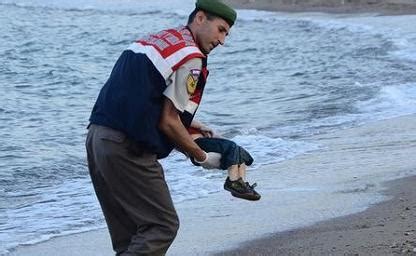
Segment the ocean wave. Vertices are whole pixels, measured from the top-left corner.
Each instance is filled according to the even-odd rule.
[[[416,61],[416,34],[413,27],[409,24],[414,24],[416,21],[416,15],[386,16],[380,16],[368,14],[364,16],[353,16],[341,18],[334,21],[333,19],[337,15],[328,15],[305,18],[323,28],[331,30],[345,29],[355,33],[363,33],[377,35],[389,40],[393,43],[396,49],[392,48],[390,52],[392,56],[413,61]]]
[[[416,113],[416,87],[414,83],[408,83],[410,84],[393,85],[383,86],[379,91],[376,97],[368,100],[357,102],[356,107],[363,113],[375,116],[379,119],[386,119],[398,116],[412,114]]]
[[[2,209],[6,208],[8,216],[13,216],[6,225],[1,226],[8,236],[0,236],[2,243],[0,249],[24,243],[34,243],[64,234],[81,232],[103,226],[102,215],[89,180],[83,148],[89,113],[99,90],[104,82],[120,50],[137,35],[182,21],[193,7],[194,1],[136,0],[109,1],[91,0],[84,1],[44,0],[0,0],[1,4],[12,18],[7,18],[0,30],[10,38],[3,38],[0,49],[6,58],[0,67],[3,84],[0,88],[3,138],[4,157],[1,176]],[[210,56],[211,72],[204,102],[197,116],[223,132],[224,136],[236,141],[253,154],[255,161],[249,171],[258,172],[264,165],[276,163],[320,148],[319,144],[304,139],[308,134],[321,133],[327,128],[338,130],[357,121],[367,121],[375,115],[385,116],[389,113],[396,115],[414,111],[415,102],[412,76],[413,66],[384,53],[412,49],[413,34],[397,30],[392,33],[364,26],[343,24],[354,21],[328,17],[316,26],[314,18],[302,20],[303,16],[239,10],[239,20],[225,47]],[[194,166],[182,154],[176,153],[162,161],[175,203],[206,196],[220,191],[227,172],[205,170]],[[30,56],[32,49],[44,48]],[[389,17],[382,22],[389,23]]]
[[[63,0],[56,1],[50,0],[34,0],[30,1],[20,0],[15,0],[11,1],[5,0],[0,0],[0,5],[11,7],[23,8],[31,10],[34,9],[41,9],[47,11],[85,12],[103,14],[116,14],[140,16],[150,16],[164,14],[169,14],[176,15],[181,12],[174,11],[155,9],[151,1],[144,2],[124,0],[120,1],[111,1],[89,0],[85,1],[77,0],[68,2]]]

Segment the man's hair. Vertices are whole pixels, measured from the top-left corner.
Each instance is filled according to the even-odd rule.
[[[201,9],[195,8],[191,13],[188,18],[188,22],[187,23],[188,25],[192,23],[194,20],[197,12],[199,11],[203,11],[205,14],[208,20],[212,20],[218,18],[222,18],[217,15],[211,13]]]

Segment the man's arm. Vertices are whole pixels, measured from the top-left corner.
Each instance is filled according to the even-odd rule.
[[[185,111],[187,104],[188,104],[191,92],[188,87],[190,81],[196,84],[195,77],[195,71],[200,71],[202,60],[198,58],[190,60],[181,66],[178,70],[173,73],[167,83],[167,87],[163,93],[166,98],[164,100],[161,118],[159,122],[159,129],[175,144],[177,148],[191,156],[196,162],[206,169],[219,168],[220,164],[221,154],[214,152],[206,152],[199,147],[195,142],[184,126],[180,118],[180,112]]]
[[[165,98],[160,122],[159,123],[159,129],[179,148],[187,153],[199,162],[203,162],[206,158],[206,153],[195,143],[182,123],[179,115],[177,110],[170,99]]]

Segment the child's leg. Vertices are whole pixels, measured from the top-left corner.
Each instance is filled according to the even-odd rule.
[[[244,163],[239,165],[233,165],[228,168],[228,175],[231,181],[237,180],[240,178],[242,178],[244,181],[246,176],[246,171],[247,167]]]
[[[246,171],[247,167],[243,162],[238,168],[238,176],[242,178],[245,182],[246,178]]]
[[[235,181],[239,179],[240,178],[239,173],[239,169],[238,165],[233,165],[228,168],[228,176],[231,181]]]

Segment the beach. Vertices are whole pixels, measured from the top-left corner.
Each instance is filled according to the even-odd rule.
[[[316,135],[326,150],[303,155],[276,165],[269,166],[258,173],[249,176],[260,184],[261,200],[257,202],[249,202],[234,198],[224,191],[202,198],[181,203],[176,206],[181,220],[181,227],[177,238],[168,252],[168,255],[263,255],[411,255],[415,253],[416,241],[416,226],[414,220],[416,213],[416,201],[414,185],[416,178],[416,159],[409,157],[416,153],[416,115],[409,115],[323,135]],[[105,229],[57,238],[35,245],[21,246],[9,255],[47,256],[52,255],[113,255],[107,231]],[[278,179],[281,174],[289,177],[290,173],[305,171],[305,179],[309,180],[312,187],[315,179],[324,179],[318,171],[326,168],[348,173],[353,169],[355,174],[346,178],[351,184],[361,180],[367,180],[366,186],[348,186],[348,189],[337,191],[335,199],[332,191],[315,191],[306,187],[296,189],[296,185],[291,191],[279,189],[270,185],[261,187],[270,178]],[[333,203],[349,204],[351,194],[358,194],[360,199],[356,202],[363,207],[360,213],[318,223],[329,218],[322,213],[328,211]],[[304,228],[301,220],[297,220],[297,206],[306,202],[294,201],[285,205],[276,204],[280,196],[294,196],[298,193],[302,194],[310,208],[308,213],[318,221],[308,223],[311,227]],[[274,226],[281,225],[283,220],[275,213],[283,210],[292,213],[293,221],[289,223],[285,232],[275,232]],[[367,210],[367,196],[380,198]],[[374,176],[360,175],[371,168]],[[318,196],[316,201],[310,201],[308,195]],[[388,184],[380,180],[394,180],[399,179]],[[344,161],[334,163],[332,159],[340,159]],[[283,171],[273,176],[274,170]],[[343,215],[349,215],[347,206]],[[390,172],[396,174],[391,177]]]
[[[219,49],[220,54],[211,56],[212,67],[236,65],[236,69],[227,69],[227,76],[222,75],[221,68],[213,68],[210,92],[200,112],[203,119],[233,138],[240,138],[259,155],[255,163],[262,163],[248,172],[248,181],[257,183],[262,199],[256,203],[235,198],[222,189],[224,174],[198,170],[178,155],[169,156],[163,164],[180,220],[180,232],[166,255],[174,256],[219,255],[416,255],[416,158],[416,128],[414,72],[414,17],[403,14],[416,14],[416,1],[404,0],[300,1],[278,0],[225,0],[238,8],[283,12],[267,16],[266,12],[243,11],[239,33],[232,34],[234,44]],[[18,21],[5,26],[22,39],[22,44],[8,45],[4,74],[5,88],[15,93],[0,110],[11,116],[3,126],[5,136],[4,159],[17,159],[1,167],[9,172],[1,178],[4,185],[0,219],[5,221],[3,236],[7,255],[22,256],[74,256],[113,256],[110,238],[106,228],[88,176],[83,145],[90,108],[120,49],[139,31],[148,24],[176,23],[186,18],[182,10],[166,10],[163,1],[155,5],[163,11],[155,13],[153,3],[143,12],[143,4],[128,0],[132,7],[107,5],[92,0],[90,6],[77,7],[78,3],[62,3],[46,2],[48,7],[4,4]],[[27,31],[36,31],[32,37],[43,39],[25,41]],[[236,102],[227,99],[250,95]],[[245,116],[241,123],[227,122]],[[230,82],[230,88],[214,86]],[[101,34],[107,34],[110,28],[109,39],[103,40]],[[259,44],[263,41],[274,42],[267,46]],[[135,24],[124,31],[117,28]],[[28,67],[25,56],[34,62]],[[30,102],[28,111],[21,102]],[[60,60],[58,65],[49,64],[54,60]],[[51,91],[57,92],[51,102]],[[306,39],[311,41],[308,45],[302,45]],[[252,39],[251,30],[258,33]],[[244,76],[251,72],[259,76]],[[340,37],[345,46],[339,47]],[[178,1],[176,5],[190,5]],[[20,56],[14,49],[22,49]]]
[[[415,188],[416,177],[412,176],[386,183],[386,189],[383,193],[392,198],[387,201],[375,205],[363,212],[345,217],[337,218],[317,224],[307,228],[297,229],[272,235],[266,238],[255,240],[243,245],[237,249],[215,254],[219,255],[317,255],[372,255],[376,256],[385,255],[416,255],[416,206],[416,192]]]

